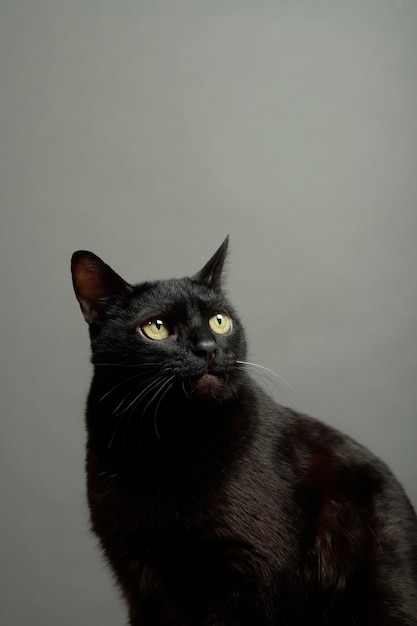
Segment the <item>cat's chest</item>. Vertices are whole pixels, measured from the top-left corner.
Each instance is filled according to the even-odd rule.
[[[163,474],[156,482],[143,477],[138,480],[101,471],[90,461],[88,489],[93,528],[107,543],[120,552],[128,550],[135,562],[146,568],[169,567],[168,563],[183,563],[186,571],[196,569],[198,563],[205,563],[206,578],[210,579],[210,572],[223,568],[228,571],[261,572],[272,560],[285,562],[296,549],[296,539],[293,535],[296,520],[289,524],[294,512],[292,491],[284,479],[277,480],[276,470],[261,457],[249,454],[230,464],[215,463],[197,477],[176,471],[176,475]]]

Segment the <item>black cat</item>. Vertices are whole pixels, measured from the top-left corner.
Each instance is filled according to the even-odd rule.
[[[417,518],[399,483],[381,461],[348,437],[313,419],[277,405],[249,376],[244,331],[236,313],[221,290],[221,274],[227,250],[227,239],[202,270],[193,277],[130,285],[91,252],[75,252],[72,262],[74,288],[90,331],[94,372],[87,407],[87,482],[92,524],[129,606],[130,624],[136,626],[417,626]]]

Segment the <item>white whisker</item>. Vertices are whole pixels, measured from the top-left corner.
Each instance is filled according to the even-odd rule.
[[[136,393],[135,397],[131,400],[127,406],[122,409],[119,413],[117,413],[123,404],[133,392],[137,391],[140,386],[136,385],[127,395],[126,394],[111,415],[119,415],[119,418],[114,428],[108,447],[110,449],[116,435],[117,431],[122,423],[125,422],[125,426],[124,430],[126,431],[129,425],[131,419],[137,407],[141,401],[148,393],[152,393],[158,385],[164,381],[165,377],[163,376],[159,376],[153,379],[148,385],[138,393]],[[130,408],[131,410],[127,415]]]
[[[143,376],[143,373],[138,373],[134,375],[122,380],[114,386],[103,395],[101,396],[97,402],[98,403],[102,402],[102,401],[114,391],[124,384],[132,380],[141,376]]]
[[[292,392],[293,390],[289,383],[281,376],[271,369],[256,363],[245,361],[237,361],[238,364],[245,366],[249,366],[253,367],[253,372],[263,379],[267,380],[275,385],[280,393],[287,404],[292,404],[288,396],[282,388],[279,382],[284,383]],[[268,374],[272,374],[279,380],[277,381],[271,378]]]
[[[164,380],[164,376],[160,376],[153,380],[137,395],[135,397],[121,412],[120,414],[124,413],[127,411],[151,390],[157,385]],[[118,405],[117,410],[121,405],[127,399],[127,395],[122,402],[122,403]],[[128,395],[138,387],[136,386],[134,390],[131,391]]]
[[[170,380],[169,378],[162,386],[157,389],[145,406],[142,412],[142,416],[143,416],[148,408],[152,403],[154,401],[155,401],[158,396],[160,392]]]
[[[190,396],[186,390],[184,381],[182,381],[182,388],[184,392],[188,399],[191,399]]]
[[[252,366],[256,368],[259,368],[268,372],[274,375],[285,384],[293,391],[289,382],[273,370],[269,368],[256,363],[246,361],[242,361],[238,360],[237,363],[240,364]]]
[[[169,390],[172,388],[173,384],[174,375],[172,375],[161,387],[158,392],[159,394],[162,390],[162,393],[157,403],[154,413],[154,423],[155,431],[157,435],[158,439],[161,439],[160,434],[157,425],[157,413],[161,402]]]

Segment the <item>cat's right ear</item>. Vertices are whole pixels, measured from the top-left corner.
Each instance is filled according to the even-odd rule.
[[[112,298],[129,293],[132,288],[123,279],[98,257],[92,253],[87,251],[77,251],[72,255],[71,268],[74,290],[86,322],[90,324],[98,321],[102,312]]]

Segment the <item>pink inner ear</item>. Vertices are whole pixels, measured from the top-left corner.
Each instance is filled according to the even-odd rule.
[[[79,301],[83,314],[87,322],[90,323],[97,317],[100,306],[100,300],[102,303],[106,288],[99,270],[96,265],[91,263],[90,259],[80,259],[75,262],[73,270],[74,280],[74,286],[77,298]]]
[[[93,301],[98,301],[104,290],[103,282],[97,268],[86,261],[79,261],[75,270],[77,292],[80,297]]]
[[[89,252],[80,251],[74,254],[72,262],[72,269],[74,289],[86,321],[90,324],[97,318],[100,312],[105,306],[108,299],[128,291],[130,287],[127,283],[97,256]]]

